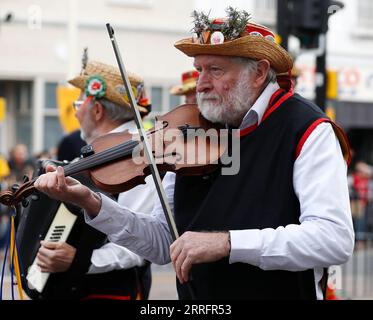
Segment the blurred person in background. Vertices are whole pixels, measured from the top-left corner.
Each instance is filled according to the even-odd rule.
[[[10,170],[9,165],[7,160],[4,156],[0,154],[0,190],[2,190],[1,185],[1,184],[5,178],[9,176],[10,172]]]
[[[356,249],[360,249],[363,245],[365,239],[367,210],[369,204],[372,199],[371,183],[372,175],[373,171],[371,166],[366,163],[362,161],[358,161],[351,175],[350,182],[350,189],[351,209],[355,232],[356,244]]]
[[[7,214],[7,209],[4,205],[0,204],[0,261],[2,261],[3,257],[3,250],[6,244],[6,238],[8,221],[9,221]],[[9,176],[10,172],[10,168],[9,167],[8,162],[4,156],[0,154],[0,191],[2,190],[6,190],[7,188],[7,184],[5,183],[5,179]]]
[[[10,152],[10,156],[8,162],[10,169],[10,174],[8,180],[8,185],[13,185],[13,183],[22,183],[24,175],[32,176],[35,166],[34,159],[29,157],[27,145],[23,144],[17,144]]]
[[[173,87],[170,89],[170,93],[173,95],[181,96],[185,96],[185,103],[188,104],[195,104],[197,103],[196,96],[196,85],[198,78],[199,74],[198,71],[194,70],[193,71],[189,71],[182,73],[182,83]]]
[[[64,136],[59,143],[57,147],[57,160],[62,161],[66,160],[67,161],[71,161],[80,156],[81,154],[81,148],[86,145],[86,143],[81,137],[81,131],[78,129]]]

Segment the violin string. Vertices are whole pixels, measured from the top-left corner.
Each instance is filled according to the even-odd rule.
[[[71,175],[96,166],[118,159],[118,158],[127,156],[133,152],[134,147],[138,145],[138,141],[132,141],[129,143],[125,143],[93,155],[78,161],[77,163],[72,163],[64,167],[65,173],[66,176]]]
[[[65,175],[68,176],[99,165],[104,164],[113,160],[123,157],[128,156],[134,149],[134,147],[138,145],[138,141],[131,140],[114,147],[83,159],[76,163],[72,163],[64,167]],[[156,131],[152,132],[149,132],[148,135],[149,136]]]
[[[74,174],[109,162],[129,155],[133,152],[134,148],[139,144],[139,141],[130,140],[124,143],[118,145],[114,147],[108,149],[101,152],[80,160],[76,163],[70,163],[64,167],[65,176],[69,176]],[[36,177],[24,184],[23,187],[28,186],[34,189],[33,185],[38,178]],[[155,131],[150,131],[152,132],[148,132],[148,137],[156,132]],[[4,191],[1,195],[5,194]],[[23,190],[26,188],[20,188]]]
[[[138,141],[131,140],[126,142],[104,151],[81,160],[77,163],[72,163],[64,167],[65,173],[65,177],[82,171],[108,162],[128,155],[132,152],[134,148],[138,143]],[[147,136],[150,136],[156,132],[156,131],[148,131]],[[107,159],[107,157],[111,157],[112,155],[114,158]]]
[[[81,159],[76,163],[70,163],[64,167],[65,176],[69,176],[74,174],[109,162],[117,159],[123,157],[130,155],[134,149],[139,143],[138,141],[131,140],[126,142],[93,155],[86,158]],[[27,183],[31,186],[38,178],[36,177]]]
[[[139,141],[130,140],[130,141],[124,143],[108,149],[101,152],[80,160],[76,163],[72,163],[64,167],[65,176],[69,176],[74,174],[109,162],[130,155],[133,151],[135,147],[139,144]]]

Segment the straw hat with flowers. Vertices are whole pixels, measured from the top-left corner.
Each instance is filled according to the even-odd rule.
[[[193,12],[194,22],[194,37],[181,40],[175,43],[175,47],[187,55],[191,57],[198,55],[215,55],[245,57],[256,60],[265,59],[269,61],[271,66],[277,73],[287,72],[292,69],[293,61],[288,52],[275,42],[275,36],[273,32],[267,28],[258,24],[249,22],[250,16],[246,11],[238,11],[230,7],[226,11],[228,16],[225,18],[211,19],[203,13]]]
[[[121,75],[118,68],[96,61],[90,61],[84,65],[80,75],[68,81],[69,83],[85,92],[86,96],[97,99],[104,98],[110,101],[126,108],[130,108],[129,99],[125,89]],[[133,73],[129,73],[128,75],[137,104],[141,113],[146,114],[150,111],[148,107],[150,105],[144,96],[143,79]]]
[[[189,71],[182,73],[182,83],[179,85],[174,86],[170,89],[170,93],[173,95],[184,95],[196,89],[196,86],[199,75],[198,71],[194,70],[193,71]]]

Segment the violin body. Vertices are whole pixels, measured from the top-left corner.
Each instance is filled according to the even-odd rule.
[[[184,175],[199,175],[207,173],[215,169],[219,159],[226,150],[226,146],[222,144],[218,137],[220,127],[215,126],[200,114],[197,105],[186,104],[177,107],[165,115],[156,118],[156,126],[149,130],[148,138],[159,172],[171,171]],[[97,187],[106,192],[123,192],[145,182],[145,177],[150,174],[149,166],[140,143],[131,155],[89,170],[91,178]],[[101,136],[92,142],[92,146],[95,154],[103,152],[126,141],[140,141],[139,137],[126,131],[121,133],[114,133]],[[204,133],[211,131],[207,140]]]

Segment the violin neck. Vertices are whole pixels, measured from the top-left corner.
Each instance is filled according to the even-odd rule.
[[[69,164],[64,167],[65,176],[70,176],[84,171],[93,169],[99,166],[104,165],[113,161],[119,160],[132,154],[134,148],[138,145],[138,141],[130,141],[125,143],[124,143],[92,155]]]

